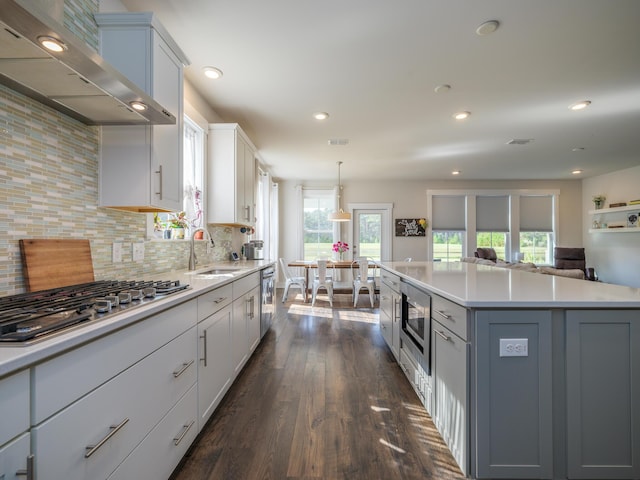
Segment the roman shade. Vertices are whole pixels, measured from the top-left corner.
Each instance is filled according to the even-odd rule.
[[[553,197],[549,195],[539,196],[521,196],[519,201],[520,205],[520,232],[553,232]]]
[[[476,231],[481,232],[509,232],[509,196],[476,196]]]
[[[462,231],[466,230],[466,207],[465,196],[432,196],[432,230],[437,231]]]

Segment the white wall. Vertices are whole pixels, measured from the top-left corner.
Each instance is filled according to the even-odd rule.
[[[348,203],[393,203],[393,219],[426,217],[427,189],[555,189],[560,190],[560,211],[558,243],[564,246],[582,246],[582,185],[580,180],[560,181],[413,181],[397,182],[383,181],[375,182],[343,181],[342,207],[346,209]],[[280,181],[280,241],[279,256],[291,261],[299,256],[298,252],[295,217],[297,210],[295,188],[300,182]],[[401,260],[406,257],[411,257],[415,260],[425,260],[427,256],[427,237],[396,237],[392,234],[392,260]],[[351,221],[342,226],[342,239],[350,238]],[[326,184],[310,183],[304,185],[311,187],[332,187],[332,182]]]
[[[599,277],[603,282],[620,284],[635,287],[640,287],[640,229],[636,232],[615,232],[589,233],[588,229],[592,226],[593,217],[586,212],[593,209],[592,196],[603,193],[606,197],[605,208],[611,203],[626,202],[630,200],[640,198],[640,166],[608,174],[583,180],[582,194],[583,212],[583,238],[588,266],[594,267]],[[615,217],[607,217],[607,221],[620,220]]]

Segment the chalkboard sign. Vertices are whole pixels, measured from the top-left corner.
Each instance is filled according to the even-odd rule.
[[[398,236],[412,237],[419,236],[424,236],[427,234],[425,229],[427,225],[425,218],[417,218],[415,219],[395,219],[395,235]]]

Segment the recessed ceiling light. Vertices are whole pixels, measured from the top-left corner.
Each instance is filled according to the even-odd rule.
[[[571,173],[574,175],[578,175],[582,173],[583,171],[579,169],[575,169],[574,171],[573,169]]]
[[[131,101],[129,104],[134,110],[139,111],[144,111],[147,109],[147,105],[142,102],[136,101]]]
[[[459,112],[453,115],[453,117],[457,120],[463,120],[469,117],[471,113],[467,111],[462,111],[464,112]]]
[[[219,69],[215,67],[207,66],[202,68],[205,76],[211,79],[218,79],[222,77],[223,76],[223,72]]]
[[[481,25],[477,27],[476,32],[477,34],[481,36],[488,35],[496,31],[500,25],[498,21],[496,20],[491,20],[481,24]]]
[[[569,106],[569,109],[576,111],[576,110],[580,110],[584,109],[590,105],[592,101],[585,100],[583,101],[577,102]]]
[[[63,51],[67,49],[67,46],[61,41],[53,37],[49,36],[39,36],[37,38],[41,45],[48,50],[54,52],[58,53]]]
[[[450,91],[451,87],[451,86],[447,84],[443,84],[435,87],[434,91],[437,93],[446,93]]]
[[[462,172],[459,170],[455,170],[450,173],[453,175],[458,175]]]
[[[329,116],[329,114],[325,112],[317,112],[313,114],[313,117],[318,120],[324,120],[328,118]]]

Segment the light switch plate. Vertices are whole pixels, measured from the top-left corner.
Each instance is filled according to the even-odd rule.
[[[142,262],[144,259],[144,254],[145,250],[144,243],[133,243],[133,248],[132,257],[134,262]]]
[[[528,339],[524,338],[500,338],[500,357],[517,357],[528,356]]]
[[[122,243],[120,243],[114,242],[112,246],[112,263],[121,263],[122,261]]]

